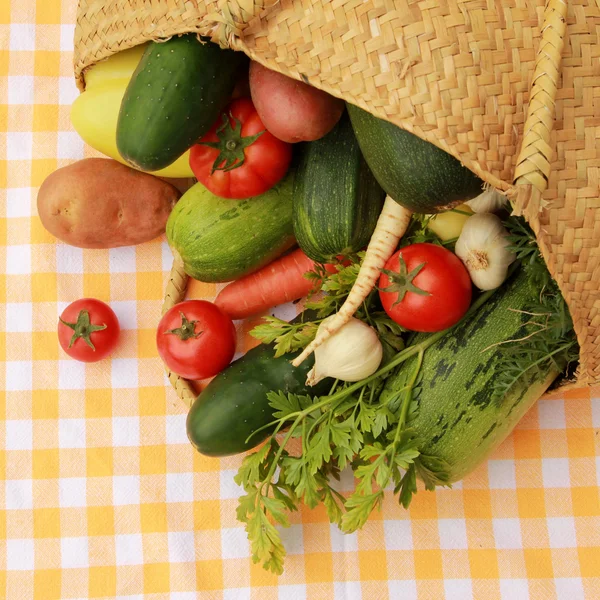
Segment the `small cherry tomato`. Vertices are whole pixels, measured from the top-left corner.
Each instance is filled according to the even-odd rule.
[[[120,327],[116,314],[107,304],[99,300],[91,298],[84,298],[71,303],[63,312],[59,318],[58,331],[59,342],[62,348],[70,357],[83,362],[96,362],[108,356],[115,348],[119,339]]]
[[[444,247],[428,243],[417,243],[402,248],[392,255],[382,271],[379,282],[379,294],[385,312],[397,323],[405,329],[422,332],[432,332],[444,330],[456,324],[464,315],[470,306],[472,291],[471,281],[467,270],[456,255]]]
[[[217,374],[229,364],[234,355],[236,343],[236,332],[232,320],[219,308],[213,303],[202,300],[187,300],[174,306],[165,313],[158,325],[156,337],[158,352],[163,361],[170,370],[187,379],[198,380],[209,378]]]
[[[266,130],[250,98],[237,98],[230,103],[226,110],[200,142],[192,147],[190,153],[190,166],[195,176],[206,188],[219,197],[235,199],[244,199],[259,195],[270,189],[284,177],[288,170],[292,156],[292,145],[278,139]]]

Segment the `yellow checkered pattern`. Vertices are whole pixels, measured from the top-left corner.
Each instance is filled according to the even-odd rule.
[[[540,401],[486,465],[451,490],[419,492],[410,511],[403,511],[391,495],[363,531],[345,537],[328,524],[323,510],[302,510],[283,534],[289,555],[284,576],[277,578],[252,565],[244,532],[234,518],[239,490],[232,480],[241,458],[211,459],[195,454],[186,439],[184,407],[166,383],[153,339],[171,255],[164,241],[109,251],[84,251],[59,244],[42,228],[34,206],[38,187],[53,170],[92,153],[71,129],[68,110],[77,93],[72,75],[72,45],[76,3],[71,0],[0,0],[0,471],[0,596],[13,600],[45,600],[87,598],[314,600],[397,599],[569,600],[600,599],[600,389],[560,395]],[[68,303],[84,295],[110,302],[123,326],[122,342],[111,360],[86,366],[66,358],[56,340],[57,316]],[[197,284],[192,291],[195,296],[215,297],[215,287]],[[240,352],[247,346],[247,324],[240,326]],[[342,480],[344,490],[352,486],[347,477]]]

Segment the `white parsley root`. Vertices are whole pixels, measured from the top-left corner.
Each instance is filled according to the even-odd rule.
[[[398,243],[408,228],[412,213],[387,195],[383,208],[368,246],[359,272],[355,282],[345,302],[331,320],[329,320],[326,327],[320,328],[316,337],[291,364],[298,366],[322,344],[348,322],[375,286],[381,270],[396,248]]]

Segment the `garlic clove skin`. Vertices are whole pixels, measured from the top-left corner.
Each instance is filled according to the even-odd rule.
[[[359,381],[371,375],[379,368],[383,355],[383,348],[378,336],[374,329],[365,323],[353,317],[337,332],[315,350],[315,364],[308,374],[306,384],[312,386],[328,376],[346,382],[354,382]],[[328,321],[333,317],[329,317],[320,324],[319,329],[327,327]]]
[[[507,275],[508,268],[517,256],[509,250],[508,232],[504,227],[500,218],[490,213],[480,213],[469,217],[455,245],[455,252],[465,265],[475,286],[482,290],[488,290],[495,289],[503,283]]]
[[[307,375],[306,384],[308,386],[313,386],[320,382],[320,381],[326,377],[326,376],[316,370],[314,365],[309,371]]]
[[[488,185],[480,195],[464,203],[475,213],[494,213],[507,207],[508,199],[505,195]]]

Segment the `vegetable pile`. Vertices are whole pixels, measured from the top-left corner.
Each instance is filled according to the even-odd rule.
[[[409,507],[420,479],[427,490],[457,482],[485,459],[547,388],[574,374],[579,351],[568,309],[540,254],[535,237],[523,219],[511,216],[507,199],[437,147],[305,83],[275,73],[241,55],[186,35],[121,53],[93,67],[86,76],[88,88],[73,105],[72,122],[85,140],[112,159],[90,159],[61,169],[44,181],[38,197],[39,214],[47,229],[65,243],[95,249],[143,243],[165,233],[175,259],[192,279],[222,284],[214,303],[195,300],[178,303],[157,320],[156,341],[159,355],[170,370],[189,380],[211,379],[190,409],[186,425],[191,444],[202,454],[219,457],[257,449],[244,458],[235,480],[245,490],[236,515],[246,526],[254,561],[281,574],[285,552],[278,531],[302,502],[311,507],[323,504],[331,521],[347,533],[362,527],[390,487],[402,506]],[[101,360],[117,346],[119,325],[108,305],[86,298],[67,309],[58,322],[60,343],[68,354],[79,360]],[[251,333],[261,343],[234,362],[235,320],[263,316]],[[276,305],[302,299],[302,312],[290,324],[267,313]],[[351,469],[357,484],[351,494],[339,492],[336,482],[343,469]],[[192,176],[198,181],[183,193],[163,178]],[[94,112],[107,118],[101,127]]]

